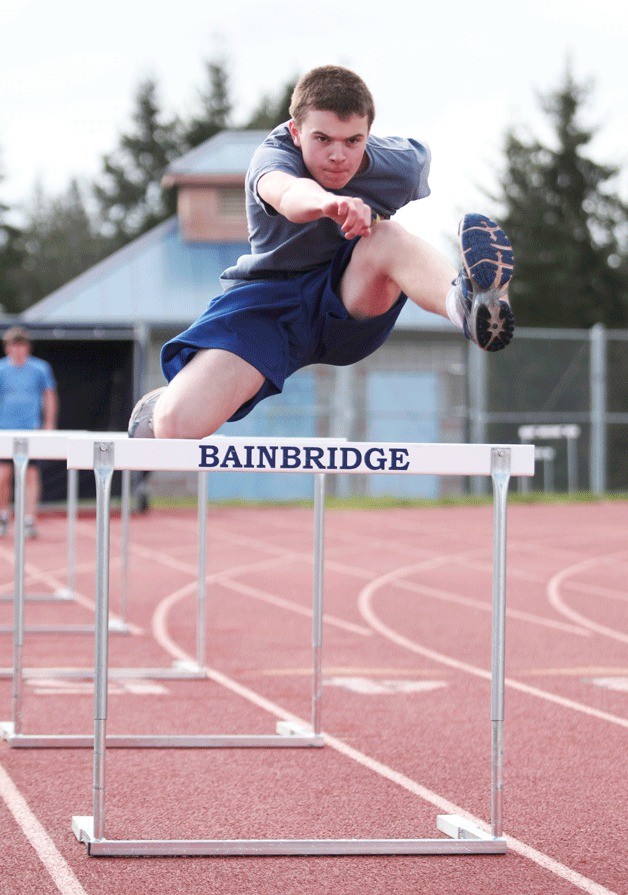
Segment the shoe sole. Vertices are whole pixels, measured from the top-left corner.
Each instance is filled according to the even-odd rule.
[[[130,438],[155,438],[152,424],[154,408],[155,404],[160,396],[165,390],[165,386],[154,390],[143,396],[136,404],[129,419],[128,430],[128,434]]]
[[[482,350],[493,351],[501,350],[509,344],[514,334],[514,316],[509,304],[504,298],[504,293],[514,271],[514,258],[511,245],[503,230],[495,223],[483,215],[467,215],[463,220],[460,231],[460,248],[466,273],[473,286],[472,308],[467,323],[473,340]]]

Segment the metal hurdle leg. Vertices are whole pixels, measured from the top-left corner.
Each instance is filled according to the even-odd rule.
[[[123,470],[121,476],[121,571],[119,613],[119,626],[128,632],[128,584],[129,564],[128,560],[129,554],[128,548],[129,540],[130,500],[131,495],[130,480],[130,474],[129,470]]]
[[[506,556],[507,496],[510,474],[510,450],[493,448],[492,453],[492,476],[494,499],[494,558],[493,581],[492,644],[492,687],[491,691],[492,749],[491,820],[492,835],[499,838],[502,834],[503,804],[503,736],[504,712],[505,644],[506,594]]]
[[[492,745],[491,764],[491,833],[494,841],[501,841],[505,852],[506,846],[502,834],[503,806],[503,734],[504,712],[505,646],[506,596],[506,547],[507,497],[510,475],[510,450],[506,448],[493,448],[491,454],[494,513],[492,647],[491,702]],[[461,817],[442,815],[438,817],[438,827],[449,835],[461,838],[473,838],[478,835],[478,828]]]
[[[208,500],[208,489],[207,474],[204,470],[198,473],[197,488],[197,593],[196,618],[196,661],[179,660],[175,663],[175,667],[193,673],[202,671],[206,661],[206,574],[207,524]]]
[[[75,564],[74,553],[76,513],[76,485],[78,470],[68,470],[67,532],[67,587],[58,589],[53,593],[42,593],[24,594],[24,601],[45,602],[71,601],[74,593],[74,568]],[[13,461],[14,465],[15,495],[15,532],[17,538],[18,528],[17,507],[18,489],[23,490],[22,498],[25,494],[25,482],[20,482],[17,474],[15,455]],[[14,595],[4,595],[0,598],[1,602],[9,602],[14,600]],[[28,439],[20,439],[26,446],[26,454],[28,454]],[[23,446],[20,450],[24,450]]]
[[[315,737],[321,737],[322,681],[323,608],[324,578],[324,549],[325,537],[324,528],[325,506],[325,490],[326,480],[324,474],[317,474],[314,478],[315,482],[314,497],[314,542],[313,587],[312,644],[312,690],[311,723],[312,731]],[[293,721],[278,721],[276,727],[278,734],[293,736],[298,735],[308,737],[309,731],[302,725]]]
[[[321,734],[322,689],[323,685],[322,676],[323,609],[324,571],[324,525],[325,493],[325,475],[316,475],[315,480],[315,512],[313,606],[313,660],[314,664],[312,686],[312,728],[315,734]]]
[[[505,853],[506,841],[502,834],[504,662],[505,649],[506,523],[507,494],[510,472],[510,449],[494,447],[491,451],[491,472],[494,500],[492,663],[491,676],[492,765],[491,778],[491,834],[458,815],[440,815],[437,820],[438,828],[450,838],[428,839],[359,839],[261,840],[257,839],[221,840],[107,840],[105,834],[104,761],[107,739],[104,728],[106,715],[106,650],[101,650],[98,659],[103,666],[98,676],[100,692],[96,697],[96,731],[94,750],[94,817],[74,816],[71,827],[77,839],[86,844],[89,855],[131,856],[174,855],[289,855],[454,854]],[[315,592],[321,588],[322,556],[320,552],[321,567],[315,564]],[[315,632],[314,639],[315,668],[320,668],[320,643]],[[101,635],[107,636],[106,613],[103,609],[99,615]],[[102,603],[106,605],[106,581],[101,572]],[[108,541],[103,533],[97,541],[104,550]],[[322,536],[322,520],[317,517],[316,529]],[[319,496],[323,488],[322,476],[316,491]],[[320,627],[320,618],[315,619],[314,632]],[[314,689],[320,684],[315,670]],[[98,516],[106,526],[106,513]],[[314,716],[317,725],[316,698]]]
[[[67,474],[67,524],[68,528],[67,535],[67,588],[69,598],[73,597],[75,590],[75,568],[76,546],[76,524],[78,512],[78,470],[68,469]]]
[[[13,654],[14,660],[12,694],[12,719],[13,731],[19,734],[21,730],[21,703],[23,679],[22,652],[24,637],[24,555],[25,533],[24,528],[25,506],[25,480],[28,461],[28,443],[26,439],[15,439],[13,456],[14,466],[14,503],[15,525],[14,548],[15,565],[14,574],[15,582],[13,636]]]
[[[76,524],[78,512],[78,470],[69,469],[67,476],[67,585],[50,594],[43,593],[27,594],[23,591],[23,602],[68,602],[73,600],[75,595],[76,535]],[[126,597],[128,570],[128,522],[130,493],[127,485],[126,501],[123,480],[122,516],[123,523],[122,546],[121,599],[121,614],[119,619],[112,619],[110,623],[111,630],[117,633],[128,633]],[[62,624],[60,625],[47,624],[25,627],[25,633],[39,634],[62,633],[89,634],[94,632],[94,624],[76,625]],[[17,513],[17,502],[20,492],[25,503],[25,483],[17,469],[14,456],[15,498],[16,505],[15,522],[15,538],[19,536],[19,525]],[[59,669],[48,669],[48,676],[65,677],[66,671]],[[24,570],[24,544],[21,551],[21,569]],[[0,633],[10,633],[11,629],[0,627]],[[1,669],[0,676],[11,674],[6,669]],[[28,456],[28,440],[22,439],[26,446],[26,453]],[[14,600],[14,595],[5,599]],[[20,524],[23,531],[24,522]]]

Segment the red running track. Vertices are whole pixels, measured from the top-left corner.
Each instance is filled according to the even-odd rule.
[[[628,504],[613,502],[564,506],[510,506],[508,520],[508,594],[504,828],[510,848],[503,856],[407,857],[90,858],[71,833],[71,816],[92,813],[92,750],[0,748],[0,894],[111,895],[239,893],[396,893],[532,895],[627,892],[625,813],[626,808]],[[492,555],[492,509],[477,507],[327,512],[326,527],[323,728],[328,738],[326,748],[313,750],[107,750],[107,838],[334,838],[435,837],[437,813],[465,812],[486,823],[490,813],[490,619]],[[210,511],[208,534],[207,680],[112,681],[108,733],[273,733],[278,717],[310,718],[312,512],[293,508],[220,508]],[[110,666],[168,668],[174,660],[195,656],[196,511],[150,512],[131,521],[129,615],[133,633],[110,637]],[[25,682],[23,731],[31,733],[92,733],[92,685],[86,681],[37,678]],[[27,625],[93,622],[95,520],[83,517],[77,529],[76,601],[27,603]],[[27,544],[26,593],[65,585],[65,519],[53,515],[42,522],[40,539]],[[26,667],[93,666],[91,634],[27,634],[23,658]],[[0,543],[0,595],[12,592],[13,543],[10,537]],[[120,526],[114,518],[112,534],[112,610],[117,608],[120,572]],[[11,718],[11,680],[0,678],[0,718]],[[11,637],[1,634],[2,666],[11,664]],[[0,624],[11,624],[10,604],[0,601]]]

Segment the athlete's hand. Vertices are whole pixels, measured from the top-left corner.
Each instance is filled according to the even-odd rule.
[[[340,227],[346,239],[352,239],[359,236],[370,236],[372,224],[372,210],[364,201],[358,198],[346,197],[338,197],[331,195],[329,201],[324,204],[324,215],[335,221]]]

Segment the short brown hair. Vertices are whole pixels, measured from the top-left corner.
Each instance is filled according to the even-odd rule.
[[[6,330],[2,338],[3,344],[6,345],[16,343],[22,343],[31,344],[31,340],[27,331],[23,328],[19,326],[14,326]]]
[[[340,119],[347,119],[353,115],[363,116],[367,117],[369,130],[375,117],[375,110],[373,98],[366,84],[354,71],[338,66],[329,65],[315,68],[301,77],[294,88],[289,111],[293,120],[300,126],[307,112],[314,110],[334,112]]]

